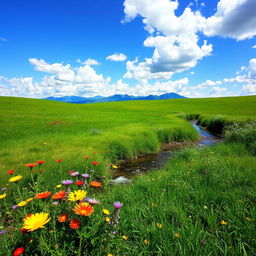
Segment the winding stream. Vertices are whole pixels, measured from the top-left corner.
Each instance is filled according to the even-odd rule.
[[[182,148],[188,145],[195,144],[199,147],[211,146],[220,142],[224,139],[220,137],[211,133],[207,130],[196,124],[196,121],[191,121],[191,123],[198,132],[200,136],[199,140],[193,143],[172,143],[163,145],[161,151],[157,153],[150,154],[144,155],[132,160],[121,163],[118,169],[114,170],[112,183],[126,183],[136,175],[150,171],[150,170],[159,169],[165,165],[165,164],[170,158],[174,154]]]

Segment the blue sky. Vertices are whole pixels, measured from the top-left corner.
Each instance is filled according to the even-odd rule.
[[[75,95],[88,97],[98,95],[106,96],[116,94],[148,95],[175,92],[190,97],[212,97],[256,94],[256,0],[176,0],[117,0],[113,1],[99,0],[65,0],[61,1],[45,0],[7,0],[0,3],[0,95],[39,98],[54,96]]]

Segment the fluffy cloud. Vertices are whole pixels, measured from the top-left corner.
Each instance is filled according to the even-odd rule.
[[[122,53],[116,53],[112,55],[106,57],[106,61],[107,60],[118,62],[121,62],[126,60],[127,58],[127,56]]]
[[[193,88],[198,89],[202,89],[211,87],[217,85],[221,85],[222,83],[222,81],[216,81],[206,80],[206,81],[200,84]]]
[[[217,12],[212,16],[207,19],[203,30],[206,35],[211,36],[217,35],[225,37],[229,37],[234,38],[238,40],[242,40],[247,38],[251,38],[256,35],[256,0],[220,0],[217,6]]]
[[[94,66],[92,65],[98,65],[102,64],[97,61],[97,60],[89,58],[90,59],[88,59],[85,61],[84,62],[79,59],[78,58],[77,62],[84,65]]]

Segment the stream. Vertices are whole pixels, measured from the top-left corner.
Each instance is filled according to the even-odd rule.
[[[224,140],[223,138],[210,132],[206,129],[196,124],[196,121],[189,121],[198,132],[200,136],[199,140],[195,142],[191,143],[176,142],[162,145],[160,152],[151,154],[147,154],[128,161],[125,161],[119,165],[118,169],[113,172],[113,177],[112,184],[126,183],[130,181],[134,176],[150,171],[150,170],[159,169],[165,165],[165,164],[172,156],[176,152],[189,145],[196,145],[201,148],[201,147],[210,146],[218,143]]]

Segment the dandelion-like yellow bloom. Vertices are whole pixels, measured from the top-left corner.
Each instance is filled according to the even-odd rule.
[[[21,201],[21,202],[17,204],[17,206],[21,207],[26,205],[27,203],[27,201]]]
[[[163,226],[163,224],[157,223],[157,227],[161,229]]]
[[[121,237],[125,240],[128,240],[128,237],[124,235]]]
[[[6,197],[8,195],[5,193],[1,195],[0,194],[0,199],[2,199]]]
[[[22,179],[23,177],[20,175],[16,176],[15,176],[9,179],[9,182],[13,182],[11,183],[16,182]]]
[[[79,201],[83,200],[86,196],[87,192],[83,190],[77,190],[73,192],[71,192],[68,196],[68,200],[71,201],[76,202],[74,201]]]
[[[107,217],[104,219],[106,222],[110,222],[110,219],[111,218]]]
[[[144,242],[147,246],[149,244],[149,240],[145,239]]]
[[[223,219],[220,223],[220,224],[225,225],[229,224],[225,221]]]
[[[26,200],[26,202],[30,202],[35,198],[30,198]]]
[[[180,233],[175,233],[175,237],[179,237],[177,238],[181,237]]]
[[[58,188],[62,187],[63,186],[59,184],[55,187]]]
[[[36,230],[40,228],[44,228],[44,225],[50,221],[49,214],[47,213],[42,213],[44,212],[40,213],[31,214],[31,216],[25,218],[24,221],[22,228],[26,228],[25,229],[30,232]]]
[[[105,209],[102,209],[102,212],[107,215],[111,215],[110,214],[109,210]]]

